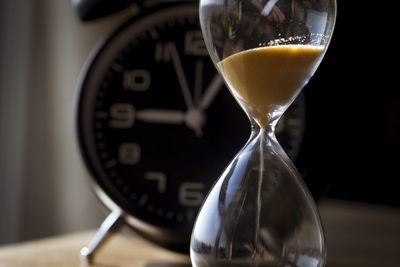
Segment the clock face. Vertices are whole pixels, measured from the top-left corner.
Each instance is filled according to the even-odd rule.
[[[77,115],[78,137],[82,153],[95,182],[114,204],[139,221],[162,229],[174,229],[185,233],[186,239],[181,241],[188,244],[191,230],[198,210],[209,189],[250,136],[249,120],[225,87],[208,55],[199,27],[198,14],[198,5],[175,5],[149,11],[127,22],[107,39],[96,51],[82,76],[77,104]],[[277,127],[278,139],[291,157],[295,159],[302,139],[304,112],[304,104],[301,97],[283,117]]]

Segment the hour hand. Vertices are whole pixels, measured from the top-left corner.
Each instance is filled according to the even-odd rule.
[[[172,124],[170,125],[186,124],[187,127],[195,132],[197,136],[201,137],[202,133],[201,129],[205,122],[204,114],[200,110],[196,109],[190,109],[187,113],[179,110],[155,109],[143,109],[136,112],[136,119],[149,123],[160,124]]]
[[[202,110],[206,110],[210,105],[223,85],[223,80],[221,76],[217,73],[206,89],[200,100],[199,104],[199,108]]]
[[[174,124],[181,124],[185,122],[185,114],[183,111],[177,110],[155,109],[143,109],[141,110],[136,111],[136,118],[142,121],[149,123]]]

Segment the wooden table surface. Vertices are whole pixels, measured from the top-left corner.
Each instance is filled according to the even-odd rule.
[[[79,233],[44,239],[7,246],[0,249],[0,267],[40,266],[41,267],[74,266],[89,266],[85,261],[80,259],[79,253],[82,247],[88,244],[95,233],[94,231]],[[177,266],[184,264],[189,266],[190,261],[188,257],[180,254],[173,253],[155,246],[140,238],[129,235],[114,234],[107,242],[97,253],[94,258],[93,262],[90,266],[97,267],[121,267],[125,266],[146,267]]]
[[[328,246],[328,257],[326,267],[400,267],[400,213],[399,209],[365,206],[349,206],[345,204],[328,203],[322,205],[320,209],[325,226]],[[90,265],[79,258],[80,249],[89,243],[95,233],[94,230],[85,232],[77,233],[8,245],[0,247],[0,267],[38,266],[43,267],[74,266],[82,267]],[[191,266],[187,256],[170,252],[155,246],[137,236],[118,233],[113,235],[97,253],[91,266],[98,267],[183,267]]]

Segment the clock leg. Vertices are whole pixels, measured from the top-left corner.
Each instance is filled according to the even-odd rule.
[[[113,210],[107,217],[103,222],[93,238],[88,245],[82,248],[80,252],[81,259],[82,259],[88,263],[91,263],[95,254],[97,249],[98,249],[103,245],[110,235],[118,230],[121,224],[122,220],[122,212],[119,210]]]

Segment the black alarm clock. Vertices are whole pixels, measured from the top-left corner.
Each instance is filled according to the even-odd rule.
[[[199,208],[208,191],[229,162],[249,138],[250,124],[244,113],[225,87],[206,50],[199,25],[197,1],[153,2],[135,4],[135,9],[140,11],[114,31],[95,48],[81,74],[76,101],[76,128],[81,153],[92,178],[93,188],[99,198],[112,213],[105,221],[90,245],[82,250],[82,255],[90,259],[96,248],[108,233],[122,223],[129,226],[144,237],[166,248],[182,252],[188,252],[191,231]],[[302,93],[278,123],[276,131],[279,141],[295,163],[300,156],[306,130],[305,126],[306,116],[305,97]],[[89,1],[78,1],[78,11],[83,19],[95,18],[119,7],[125,7],[126,1],[112,9],[88,7]],[[96,1],[109,6],[109,1]]]

